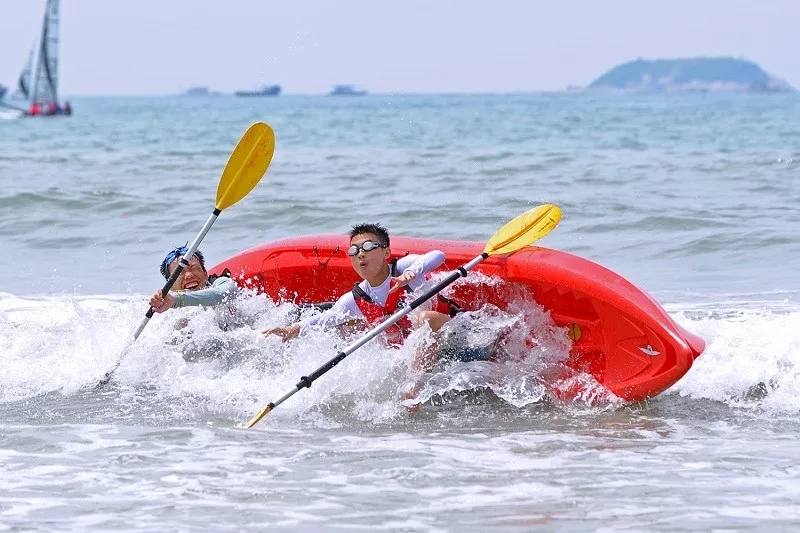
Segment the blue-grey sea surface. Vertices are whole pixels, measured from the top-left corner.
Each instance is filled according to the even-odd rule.
[[[616,96],[579,94],[397,95],[344,98],[294,95],[257,99],[226,97],[75,98],[72,118],[30,119],[0,114],[0,531],[265,531],[510,532],[547,531],[794,531],[800,526],[800,269],[800,98],[797,94]],[[414,347],[392,350],[371,342],[246,431],[239,426],[335,354],[346,340],[318,331],[287,344],[259,333],[266,327],[290,323],[295,309],[252,294],[241,301],[245,326],[224,332],[214,311],[183,309],[154,317],[135,344],[129,336],[143,318],[149,296],[164,283],[157,268],[166,251],[193,239],[214,208],[217,182],[234,144],[253,121],[267,121],[277,134],[274,159],[263,181],[240,202],[223,211],[200,246],[210,265],[268,240],[317,233],[345,233],[358,221],[380,221],[395,235],[485,241],[510,218],[543,202],[557,203],[564,219],[539,245],[571,252],[611,268],[656,298],[680,325],[706,339],[707,347],[688,374],[666,392],[644,403],[554,401],[525,368],[474,363],[451,367],[425,384],[422,409],[410,413],[398,398]],[[547,319],[532,301],[527,313],[547,328]],[[94,385],[114,366],[114,379],[104,388]],[[180,317],[188,320],[193,337],[174,326]],[[486,325],[501,328],[502,317],[488,318]]]

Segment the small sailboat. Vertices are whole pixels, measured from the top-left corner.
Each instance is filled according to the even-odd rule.
[[[47,0],[41,32],[29,55],[28,60],[20,75],[18,82],[18,89],[20,96],[28,101],[28,108],[24,111],[26,116],[41,116],[70,115],[72,110],[69,101],[59,105],[58,94],[59,38],[59,0]]]

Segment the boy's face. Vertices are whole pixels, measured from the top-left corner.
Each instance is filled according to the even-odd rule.
[[[359,248],[358,253],[354,256],[350,257],[353,268],[363,279],[371,280],[379,277],[387,266],[390,255],[390,248],[380,247],[367,251]],[[371,241],[375,243],[382,244],[381,240],[377,235],[370,233],[365,233],[353,236],[350,241],[350,245],[362,246],[367,241]]]
[[[205,288],[208,280],[208,276],[207,272],[202,266],[198,258],[194,256],[188,261],[188,266],[184,268],[173,286],[175,290],[193,291]],[[170,275],[178,268],[180,257],[178,257],[169,265],[168,270]]]

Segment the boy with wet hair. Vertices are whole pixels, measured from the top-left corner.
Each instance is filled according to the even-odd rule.
[[[430,273],[445,262],[445,254],[439,250],[433,250],[421,255],[411,254],[391,260],[390,240],[388,232],[381,224],[358,224],[349,231],[350,245],[347,252],[353,268],[363,279],[352,290],[339,297],[330,309],[289,326],[264,329],[263,333],[278,335],[285,342],[296,337],[305,329],[312,326],[328,327],[348,324],[361,320],[374,327],[392,315],[405,304],[403,300],[404,294],[422,286]],[[436,300],[435,309],[421,311],[417,318],[417,327],[426,324],[436,333],[458,312],[463,311],[457,304],[441,296]],[[417,393],[422,372],[431,370],[441,355],[436,345],[423,350],[418,350],[410,366],[412,380],[403,394],[406,398],[414,398]],[[384,331],[389,345],[400,345],[410,333],[412,326],[410,318],[406,315]]]
[[[215,306],[232,298],[238,291],[238,287],[230,277],[230,273],[226,271],[221,276],[209,276],[206,270],[203,254],[198,249],[176,280],[173,286],[174,290],[165,295],[159,290],[150,298],[150,305],[157,313],[163,313],[170,309],[192,306]],[[169,279],[172,274],[177,268],[180,260],[188,250],[188,246],[185,245],[174,249],[167,254],[160,265],[160,272],[165,279]]]
[[[434,250],[422,255],[409,255],[391,260],[390,240],[388,232],[381,224],[364,224],[355,225],[349,232],[350,244],[347,252],[353,268],[362,279],[352,290],[339,297],[331,308],[322,313],[286,327],[269,328],[262,332],[267,335],[274,334],[287,341],[296,337],[306,328],[318,325],[326,327],[336,326],[360,320],[370,325],[376,325],[395,313],[403,304],[402,297],[405,291],[399,289],[412,290],[424,284],[429,273],[443,264],[445,257],[443,252]],[[400,344],[410,331],[411,325],[409,318],[405,317],[386,331],[389,344]],[[420,321],[427,321],[435,332],[446,322],[436,311],[425,311],[420,314]],[[444,315],[448,320],[450,315]]]

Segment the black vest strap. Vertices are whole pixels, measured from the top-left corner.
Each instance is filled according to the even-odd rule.
[[[354,299],[362,298],[369,303],[373,303],[372,298],[356,283],[352,291]],[[390,277],[397,277],[399,274],[397,267],[397,263],[399,258],[394,258],[389,262],[390,270]],[[407,285],[402,288],[407,292],[411,292],[411,288]]]
[[[393,259],[390,263],[390,275],[393,277],[398,277],[400,274],[397,267],[397,263],[399,259],[399,257]],[[413,292],[407,284],[402,289],[407,293]]]
[[[352,291],[354,299],[362,298],[369,303],[373,303],[372,298],[360,287],[358,283],[356,283]]]
[[[220,275],[213,274],[209,275],[208,278],[208,285],[210,285],[219,278],[222,277],[226,277],[231,278],[231,272],[226,267]]]

